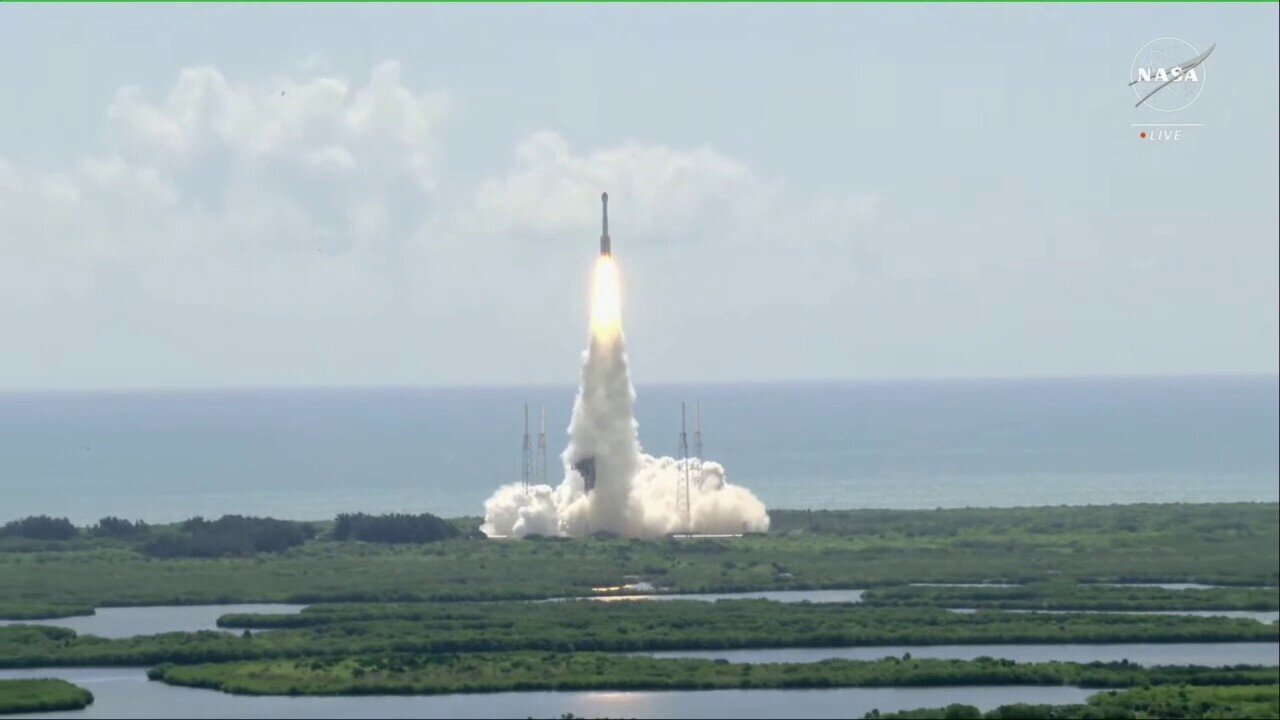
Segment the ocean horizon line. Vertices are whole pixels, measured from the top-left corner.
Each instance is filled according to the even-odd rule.
[[[1248,372],[1191,372],[1159,374],[1083,374],[1075,375],[1051,374],[1009,375],[872,377],[838,378],[718,380],[664,380],[635,382],[634,386],[643,388],[686,387],[721,388],[766,387],[831,387],[868,385],[967,384],[971,383],[1102,382],[1130,381],[1134,382],[1216,380],[1272,380],[1280,384],[1280,373]],[[576,389],[576,379],[563,382],[510,382],[441,384],[427,383],[371,383],[325,384],[320,383],[272,384],[151,385],[147,386],[0,387],[0,396],[75,394],[204,394],[227,393],[327,391],[496,391],[520,389],[537,390]]]

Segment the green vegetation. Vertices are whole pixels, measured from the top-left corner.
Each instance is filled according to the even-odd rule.
[[[73,710],[83,708],[94,701],[91,692],[65,681],[56,679],[33,679],[31,680],[0,680],[0,714]]]
[[[1175,590],[1152,587],[1120,587],[1059,583],[1037,583],[1014,587],[974,587],[902,586],[879,588],[863,593],[863,604],[884,606],[919,606],[965,608],[1084,610],[1280,610],[1280,596],[1275,588],[1223,588]]]
[[[460,533],[454,525],[432,514],[424,513],[419,515],[395,514],[375,516],[359,513],[338,515],[332,530],[332,539],[385,543],[418,543],[433,542],[457,537]]]
[[[1019,508],[974,508],[923,510],[796,510],[771,511],[771,534],[822,534],[855,537],[952,537],[993,531],[993,523],[1002,523],[1004,532],[1016,535],[1052,536],[1077,533],[1095,536],[1140,535],[1155,533],[1193,534],[1231,532],[1248,535],[1269,524],[1265,517],[1268,512],[1274,517],[1277,507],[1275,503],[1215,503],[1211,504],[1155,504],[1023,507]]]
[[[605,603],[596,602],[447,604],[355,604],[311,606],[296,614],[232,614],[218,618],[220,627],[328,630],[400,623],[427,633],[440,642],[462,642],[470,651],[527,648],[621,650],[795,646],[821,647],[896,644],[1099,642],[1269,641],[1278,638],[1277,629],[1249,620],[1208,617],[1146,616],[1095,614],[1066,616],[991,612],[960,614],[929,608],[878,608],[849,604],[784,604],[762,600],[723,600],[713,603],[688,601]],[[520,638],[490,638],[495,632]],[[499,646],[476,646],[477,642],[497,642]]]
[[[721,592],[770,589],[865,588],[916,582],[1197,582],[1232,585],[1277,585],[1280,578],[1280,508],[1275,503],[913,511],[773,511],[773,531],[767,536],[722,540],[675,541],[581,540],[485,541],[464,537],[421,545],[382,545],[318,538],[276,553],[237,557],[252,552],[239,541],[184,544],[182,526],[151,527],[137,540],[81,535],[68,541],[0,538],[0,603],[63,603],[95,606],[243,602],[297,602],[527,599],[590,594],[593,587],[618,585],[625,576],[636,576],[678,592]],[[160,536],[176,538],[166,551],[159,541],[151,550],[170,555],[201,549],[234,556],[152,559],[142,552],[147,543]]]
[[[180,666],[166,665],[151,669],[150,677],[171,684],[214,689],[237,694],[279,695],[422,694],[524,690],[601,690],[1003,685],[1070,685],[1113,688],[1172,685],[1273,685],[1278,681],[1274,668],[1244,667],[1217,669],[1190,667],[1142,667],[1128,664],[1018,663],[987,658],[970,661],[885,658],[877,661],[832,660],[799,664],[780,663],[742,664],[696,659],[661,659],[593,653],[523,653],[519,654],[397,655]]]
[[[0,667],[111,665],[156,666],[152,675],[169,683],[248,693],[420,693],[542,689],[728,688],[1064,683],[1110,689],[1077,706],[1008,706],[990,717],[1237,717],[1253,712],[1276,717],[1277,668],[1143,668],[1131,665],[897,659],[749,665],[604,653],[661,650],[992,643],[1277,642],[1280,626],[1239,619],[1156,615],[1012,613],[1001,609],[1127,610],[1276,609],[1280,604],[1280,505],[1238,504],[916,511],[774,512],[771,534],[731,539],[638,541],[612,538],[491,541],[475,537],[476,518],[445,520],[432,516],[343,514],[333,522],[305,523],[235,516],[155,526],[108,517],[81,531],[52,517],[11,521],[0,535],[0,617],[25,619],[91,613],[94,606],[252,602],[319,603],[296,615],[227,615],[218,624],[244,633],[205,632],[108,639],[32,624],[0,627]],[[870,588],[862,604],[784,604],[759,600],[640,602],[525,602],[531,599],[582,596],[638,578],[674,592],[725,592],[771,589]],[[1091,584],[1112,582],[1197,582],[1230,587],[1182,591]],[[913,583],[1021,582],[1019,587],[911,587]],[[953,705],[918,716],[971,717],[977,709]],[[979,607],[977,614],[948,613],[947,607]]]
[[[66,605],[39,603],[12,604],[0,604],[0,620],[35,620],[61,618],[79,616],[90,616],[95,614],[95,610],[92,606],[76,605]]]
[[[1219,687],[1178,686],[1168,685],[1108,691],[1091,696],[1086,704],[1068,705],[1038,705],[1020,704],[1003,706],[984,714],[976,707],[956,704],[941,708],[922,709],[895,713],[869,713],[864,717],[885,720],[961,720],[965,719],[1034,720],[1042,719],[1135,720],[1168,718],[1199,719],[1241,719],[1274,718],[1280,716],[1280,691],[1275,684]]]
[[[151,533],[142,548],[146,555],[162,558],[181,557],[198,557],[251,556],[257,553],[277,553],[302,544],[315,535],[315,528],[308,523],[299,523],[272,519],[226,515],[215,521],[208,521],[198,517],[181,523],[173,530]]]
[[[39,540],[66,540],[75,537],[78,531],[67,518],[54,518],[42,515],[24,518],[8,522],[0,527],[0,537],[18,537]]]
[[[1111,718],[1123,717],[1146,718],[1280,718],[1280,692],[1274,683],[1249,686],[1227,687],[1170,687],[1135,688],[1122,692],[1112,691],[1098,694],[1089,698],[1088,705],[1100,709],[1104,717]]]
[[[0,666],[138,665],[361,654],[475,652],[537,650],[562,652],[748,648],[753,647],[824,647],[984,643],[1217,642],[1278,640],[1277,627],[1240,619],[1196,617],[1087,614],[1069,616],[992,612],[960,614],[930,608],[864,608],[847,604],[784,604],[760,600],[736,600],[706,603],[692,601],[599,603],[593,602],[535,603],[510,602],[353,605],[314,608],[298,615],[232,615],[219,620],[224,627],[283,628],[273,632],[252,633],[247,637],[215,632],[177,633],[118,639],[66,635],[69,631],[37,626],[0,627]]]
[[[150,532],[150,526],[142,521],[131,521],[112,516],[101,518],[96,525],[88,530],[91,534],[101,537],[109,537],[127,540],[132,540],[144,537]]]

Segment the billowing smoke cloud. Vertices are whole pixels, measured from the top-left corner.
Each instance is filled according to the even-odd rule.
[[[628,537],[655,538],[674,532],[717,533],[764,532],[770,523],[765,506],[748,489],[728,484],[721,464],[691,459],[687,462],[666,457],[656,458],[642,452],[633,410],[636,395],[630,381],[621,324],[617,266],[609,256],[597,261],[592,307],[592,332],[569,430],[570,443],[561,456],[565,471],[564,480],[554,489],[543,484],[525,489],[519,484],[502,485],[485,503],[485,522],[481,529],[489,536],[563,535],[582,536],[604,531]],[[689,483],[689,519],[687,524],[677,502],[677,490],[688,472]]]

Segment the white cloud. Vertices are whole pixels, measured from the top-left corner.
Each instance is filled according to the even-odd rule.
[[[403,85],[399,64],[387,61],[375,67],[366,85],[354,88],[338,77],[318,76],[296,80],[288,77],[252,84],[233,84],[212,66],[184,69],[164,100],[149,102],[138,88],[128,87],[118,92],[108,112],[112,138],[128,159],[173,167],[188,166],[210,151],[222,150],[244,160],[269,158],[284,161],[320,157],[352,159],[354,155],[381,162],[387,169],[405,172],[426,190],[435,184],[439,123],[448,111],[448,99],[442,94],[415,94]]]
[[[349,171],[356,168],[356,160],[352,153],[344,147],[336,145],[332,145],[309,152],[307,158],[311,165],[322,170],[331,170],[336,172]]]
[[[709,225],[720,214],[750,207],[770,189],[743,163],[721,155],[709,146],[683,151],[634,141],[576,156],[566,141],[554,132],[544,131],[530,135],[515,148],[515,166],[505,175],[487,180],[475,194],[475,212],[481,224],[495,231],[522,229],[538,232],[566,232],[595,224],[594,213],[583,213],[583,207],[593,207],[600,191],[607,189],[625,204],[614,206],[614,212],[633,221],[629,226],[633,236],[649,238]]]
[[[1,306],[26,307],[66,298],[85,297],[122,285],[113,278],[103,284],[101,274],[126,274],[123,285],[165,301],[281,316],[362,314],[384,306],[396,293],[385,255],[410,234],[395,228],[419,224],[427,195],[439,182],[439,132],[449,106],[445,94],[413,92],[404,85],[397,63],[379,64],[363,84],[352,85],[337,77],[282,78],[260,83],[235,81],[210,66],[186,69],[162,98],[152,101],[140,88],[122,88],[107,111],[109,145],[83,157],[76,167],[55,175],[34,178],[0,161],[0,218],[5,229],[0,251],[10,259],[0,270]],[[51,278],[43,291],[41,277]]]
[[[822,243],[848,236],[842,229],[851,229],[871,219],[877,201],[871,196],[848,193],[807,198],[789,190],[781,181],[761,177],[744,162],[725,155],[706,145],[686,150],[635,141],[577,154],[563,137],[551,131],[534,132],[517,145],[512,169],[484,181],[451,219],[454,234],[518,242],[590,238],[599,232],[598,201],[600,191],[611,193],[610,217],[638,247],[671,242],[742,243],[764,240],[782,243]]]
[[[634,140],[582,151],[551,130],[532,132],[514,146],[510,164],[469,188],[453,187],[441,176],[439,154],[449,101],[445,94],[409,88],[396,62],[379,64],[362,84],[327,75],[243,82],[209,66],[185,69],[159,98],[137,88],[122,88],[107,110],[108,143],[62,173],[36,176],[0,163],[0,217],[7,228],[0,250],[15,258],[0,270],[0,307],[32,307],[51,302],[111,304],[110,293],[127,293],[129,302],[195,306],[280,317],[362,316],[405,303],[416,312],[441,315],[458,306],[488,307],[542,284],[554,265],[585,255],[598,231],[598,195],[604,189],[614,195],[611,214],[628,257],[638,258],[649,248],[684,246],[707,248],[840,245],[875,212],[874,198],[842,192],[805,196],[708,145],[684,148]],[[511,308],[486,310],[495,322],[537,311],[517,302]]]

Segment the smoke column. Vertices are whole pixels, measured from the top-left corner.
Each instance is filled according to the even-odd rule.
[[[642,453],[634,413],[635,394],[629,377],[622,324],[619,268],[611,255],[601,255],[595,263],[591,309],[591,334],[569,430],[569,444],[561,456],[565,472],[564,480],[554,489],[544,484],[530,487],[527,494],[518,482],[502,486],[485,502],[485,522],[480,529],[490,536],[562,535],[579,537],[603,531],[628,537],[655,538],[674,532],[719,533],[766,532],[770,522],[764,505],[747,489],[727,483],[722,465],[690,459],[690,527],[684,527],[684,520],[677,508],[677,483],[684,481],[684,462],[667,457],[657,458]],[[588,492],[585,474],[594,476],[594,488]]]

